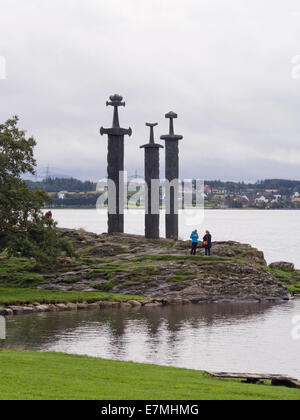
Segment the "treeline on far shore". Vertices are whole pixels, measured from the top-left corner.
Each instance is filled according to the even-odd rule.
[[[53,178],[49,177],[41,181],[25,180],[26,184],[32,189],[37,188],[45,191],[49,193],[51,192],[58,193],[62,191],[75,192],[91,192],[96,190],[96,186],[97,184],[91,181],[83,181],[73,178],[57,178],[59,177]]]
[[[223,208],[249,208],[270,209],[300,209],[300,200],[292,198],[294,193],[300,193],[300,181],[276,179],[261,180],[254,183],[234,182],[225,182],[220,180],[210,181],[205,181],[206,191],[205,207],[214,209]],[[49,177],[41,181],[25,180],[26,183],[32,190],[36,188],[47,192],[51,198],[51,202],[45,203],[45,208],[95,208],[98,198],[102,193],[96,191],[97,183],[90,181],[83,181],[73,178],[53,178]],[[267,198],[269,198],[269,202],[256,202],[256,196],[264,195]],[[129,191],[128,195],[129,207],[130,205],[130,197],[135,192]],[[270,197],[277,194],[277,199],[274,200]],[[244,203],[245,196],[249,201]],[[281,196],[278,200],[278,194]]]
[[[220,189],[224,190],[228,193],[242,193],[255,191],[260,192],[267,190],[278,190],[279,194],[287,195],[300,190],[300,180],[269,179],[265,180],[259,180],[254,183],[236,182],[216,180],[212,181],[206,180],[204,184],[209,186],[213,189]],[[75,193],[78,192],[95,192],[97,183],[92,181],[83,181],[73,178],[59,178],[57,177],[53,178],[49,177],[40,181],[25,180],[26,184],[32,189],[36,187],[47,192],[58,193],[62,191],[66,191]]]

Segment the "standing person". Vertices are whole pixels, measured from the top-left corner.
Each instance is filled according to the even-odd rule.
[[[191,235],[190,238],[192,240],[192,244],[191,255],[196,255],[197,248],[199,239],[198,231],[196,230],[194,230]]]
[[[52,213],[53,212],[50,211],[46,212],[45,217],[48,219],[52,219],[53,217]]]
[[[205,249],[205,254],[206,256],[210,256],[211,255],[212,241],[212,237],[209,231],[207,229],[205,236],[203,238],[203,245]]]

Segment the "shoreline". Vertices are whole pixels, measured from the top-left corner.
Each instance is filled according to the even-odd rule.
[[[139,310],[143,308],[154,308],[172,306],[202,305],[243,305],[256,304],[260,305],[265,304],[271,304],[278,305],[293,301],[294,297],[289,300],[269,298],[271,299],[259,300],[252,299],[244,300],[222,299],[215,301],[208,301],[210,300],[196,302],[186,299],[168,299],[157,299],[138,301],[139,300],[118,301],[108,302],[110,301],[84,302],[75,302],[51,303],[19,304],[9,304],[6,306],[0,308],[0,316],[8,317],[22,315],[34,315],[40,313],[44,313],[75,312],[83,310],[101,310],[115,309]]]

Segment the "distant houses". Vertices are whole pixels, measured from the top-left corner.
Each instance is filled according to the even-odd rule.
[[[282,194],[279,189],[266,189],[259,191],[259,189],[255,190],[247,188],[246,185],[237,192],[234,188],[231,192],[231,188],[226,189],[222,188],[214,188],[209,185],[205,185],[205,193],[204,197],[208,207],[225,208],[272,208],[276,209],[281,208],[300,208],[300,192],[294,192],[289,195]]]
[[[195,205],[204,198],[204,203],[206,208],[217,209],[225,209],[229,208],[238,209],[244,208],[271,209],[300,209],[300,181],[279,180],[259,181],[254,183],[212,181],[204,181],[204,192],[202,189],[203,181],[191,180],[179,182],[179,204],[185,198],[185,208]],[[107,185],[103,185],[102,189],[97,188],[97,184],[90,181],[84,182],[74,179],[57,179],[46,179],[43,182],[25,181],[28,186],[33,189],[37,187],[46,191],[52,199],[52,202],[46,204],[50,207],[68,207],[73,208],[81,207],[88,208],[95,207],[98,198],[102,192],[107,190]],[[133,195],[139,193],[144,186],[144,181],[137,173],[125,180],[128,193],[127,202],[131,203]],[[161,202],[165,199],[164,188],[164,183],[162,180],[160,196]],[[139,203],[143,202],[142,196]],[[197,185],[197,195],[195,190]]]
[[[204,192],[206,196],[207,196],[207,195],[212,193],[212,189],[211,186],[207,185],[205,185],[204,188]]]
[[[281,193],[280,189],[274,189],[250,190],[246,185],[239,188],[230,187],[222,188],[216,188],[207,184],[202,192],[206,208],[226,209],[231,208],[235,209],[250,208],[268,209],[293,208],[300,208],[300,193],[296,190],[287,195]],[[99,191],[92,191],[87,193],[83,192],[74,193],[66,190],[56,193],[49,193],[56,196],[56,204],[60,206],[76,205],[90,205],[93,201],[92,195],[99,195]],[[185,204],[191,203],[195,204],[195,194],[194,187],[196,186],[191,183],[180,183],[179,188],[179,199],[183,199],[183,193],[185,197]],[[127,184],[128,192],[128,202],[130,202],[132,194],[137,192],[144,187],[144,182],[140,179],[134,178]],[[164,190],[161,183],[161,198],[162,202],[165,198]],[[144,201],[143,196],[142,195],[139,202],[140,206]]]
[[[269,203],[269,199],[267,198],[263,195],[259,195],[255,200],[255,203],[258,204],[263,203],[267,203],[265,204]]]
[[[266,188],[265,193],[270,194],[277,194],[279,191],[276,189],[267,189]]]
[[[56,195],[58,195],[58,199],[60,200],[64,200],[66,196],[68,193],[68,191],[61,191]]]

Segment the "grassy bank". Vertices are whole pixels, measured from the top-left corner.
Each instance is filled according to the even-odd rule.
[[[247,385],[238,380],[226,380],[214,379],[199,371],[172,368],[122,362],[110,361],[82,356],[75,356],[56,353],[43,353],[0,350],[0,400],[9,399],[13,400],[26,399],[64,399],[69,400],[78,399],[113,400],[111,399],[126,400],[137,399],[164,400],[175,399],[206,400],[300,400],[300,391],[284,388],[271,387],[270,385]]]
[[[276,269],[268,267],[268,270],[272,276],[276,278],[281,281],[281,283],[285,285],[291,293],[300,294],[300,271],[297,270],[293,271],[289,271],[281,269]]]
[[[125,302],[131,300],[142,300],[141,296],[132,296],[109,293],[109,290],[105,291],[86,292],[66,291],[53,291],[36,289],[36,287],[47,282],[44,278],[45,267],[40,267],[34,259],[9,257],[3,252],[0,256],[0,305],[6,305],[41,303],[41,304],[83,302],[92,303],[98,301],[120,301]],[[106,259],[100,260],[92,260],[86,261],[82,258],[68,266],[67,270],[88,262],[93,263],[105,263]],[[63,265],[52,269],[63,273],[66,269]]]
[[[120,301],[125,302],[131,300],[140,300],[144,298],[137,296],[117,295],[119,294],[96,292],[73,292],[53,291],[32,289],[10,288],[0,288],[0,305],[11,305],[24,304],[43,303],[47,304],[81,302],[93,303],[99,301]]]

